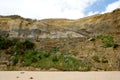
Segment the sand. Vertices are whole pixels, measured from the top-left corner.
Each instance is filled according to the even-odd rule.
[[[33,71],[0,71],[0,80],[120,80],[120,72],[115,71],[111,72],[49,72]]]

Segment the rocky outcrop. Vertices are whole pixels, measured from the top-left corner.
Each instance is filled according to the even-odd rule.
[[[119,33],[120,29],[120,9],[117,9],[110,13],[100,14],[84,18],[77,20],[58,19],[49,19],[39,20],[25,19],[21,17],[16,15],[10,16],[0,16],[0,35],[2,35],[6,36],[10,38],[26,38],[33,39],[50,38],[80,38],[94,36],[98,34],[107,33]]]
[[[26,51],[26,45],[24,48],[24,45],[30,43],[25,41],[27,40],[23,40],[25,39],[34,40],[31,42],[35,43],[35,45],[33,49],[29,48],[33,51],[40,51],[40,56],[42,51],[43,52],[47,52],[53,54],[57,54],[67,56],[71,56],[82,62],[90,67],[92,71],[100,71],[98,70],[111,71],[120,70],[120,42],[120,9],[117,9],[110,13],[100,14],[99,14],[91,16],[76,20],[60,19],[50,19],[38,20],[26,19],[16,15],[12,16],[0,16],[0,35],[5,36],[9,38],[18,38],[14,40],[6,40],[6,38],[5,37],[1,37],[1,45],[8,48],[3,49],[3,51],[1,47],[0,60],[0,70],[13,70],[14,66],[10,66],[14,64],[13,61],[17,59],[21,54],[20,58],[27,54],[23,52],[30,51],[27,49]],[[20,71],[22,65],[20,63],[24,62],[22,58],[18,63],[16,68]],[[18,40],[16,44],[7,47],[7,42],[11,41],[15,41]],[[19,40],[26,43],[21,45],[21,41],[20,43]],[[56,67],[55,69],[50,68],[51,71],[55,71]],[[27,71],[31,69],[27,67]],[[107,34],[113,34],[111,35],[105,35]],[[23,70],[25,70],[25,67],[23,67]],[[10,42],[9,46],[12,43]],[[80,66],[81,70],[83,69]],[[20,50],[18,48],[19,46]],[[16,57],[16,58],[13,57],[17,56]],[[47,59],[46,56],[45,59]],[[5,44],[4,42],[5,39]],[[15,55],[17,54],[18,56]],[[11,55],[12,57],[9,56]]]

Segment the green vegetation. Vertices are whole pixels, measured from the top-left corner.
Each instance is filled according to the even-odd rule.
[[[14,44],[13,43],[13,42],[5,37],[4,36],[0,36],[0,49],[7,49]]]
[[[18,15],[10,15],[8,16],[0,16],[0,17],[5,18],[18,19],[16,18],[24,19],[24,18]]]
[[[77,71],[75,70],[80,71],[85,71],[89,70],[90,67],[76,59],[72,57],[68,56],[61,55],[49,53],[36,51],[32,50],[29,50],[24,53],[24,56],[21,57],[23,58],[18,58],[22,60],[19,60],[23,62],[21,64],[24,66],[30,66],[38,68],[43,69],[49,70],[51,68],[55,68],[59,70],[70,71]],[[15,62],[13,63],[16,63],[16,59]],[[17,57],[16,55],[15,57]]]
[[[59,48],[57,47],[53,47],[51,51],[49,52],[54,53],[55,53],[59,51]]]
[[[96,55],[95,54],[92,58],[94,61],[99,63],[100,61],[99,57]]]
[[[106,36],[102,35],[97,36],[98,39],[101,39],[104,44],[103,47],[107,48],[110,47],[117,48],[119,45],[114,42],[114,37],[111,35],[104,35]]]
[[[104,36],[103,40],[104,46],[105,47],[112,47],[114,43],[114,37],[110,35],[106,35],[108,36]]]
[[[28,40],[26,40],[22,42],[22,45],[25,46],[26,49],[33,49],[35,45],[34,43]]]
[[[62,50],[58,47],[57,46],[52,48],[50,51],[44,51],[40,50],[42,51],[35,50],[35,44],[31,41],[26,39],[24,40],[14,39],[10,39],[6,37],[2,36],[0,36],[0,50],[2,54],[0,56],[4,54],[5,55],[7,54],[6,58],[9,60],[9,65],[7,65],[8,70],[11,66],[20,67],[31,67],[36,69],[37,68],[41,70],[49,70],[53,68],[58,69],[56,70],[67,71],[87,71],[91,70],[93,66],[92,62],[94,62],[96,64],[105,64],[105,65],[109,63],[109,61],[106,56],[104,58],[95,54],[94,55],[94,56],[88,58],[84,57],[82,57],[78,58],[79,53],[75,51],[67,52],[69,51],[64,50],[60,51]],[[115,43],[114,38],[114,37],[110,35],[102,36],[104,35],[100,35],[94,40],[101,39],[98,41],[102,41],[103,43],[103,47],[107,48],[110,47],[117,48],[119,45]],[[96,48],[93,50],[97,52]],[[91,60],[92,59],[91,63],[89,60]],[[13,68],[12,70],[14,70]]]
[[[12,65],[13,66],[17,64],[19,59],[19,54],[18,56],[15,52],[10,58],[10,59],[12,62],[11,66]]]
[[[90,70],[90,66],[86,64],[85,63],[80,61],[75,58],[65,54],[59,52],[59,50],[59,48],[55,47],[51,50],[53,51],[48,52],[40,51],[36,51],[34,50],[35,44],[32,42],[28,40],[21,40],[21,41],[17,39],[9,39],[6,37],[0,36],[0,48],[1,50],[5,50],[4,54],[5,53],[9,55],[8,60],[9,60],[11,64],[8,66],[19,66],[28,67],[32,66],[31,67],[43,69],[48,70],[51,68],[55,68],[59,70],[68,71],[86,71]],[[58,52],[60,53],[58,55],[57,52]]]

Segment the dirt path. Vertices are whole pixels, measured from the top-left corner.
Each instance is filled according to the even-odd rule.
[[[0,80],[120,80],[120,72],[47,72],[31,71],[0,71]]]

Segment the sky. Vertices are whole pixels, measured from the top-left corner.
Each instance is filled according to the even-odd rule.
[[[25,18],[39,19],[54,18],[62,18],[73,19],[77,19],[92,15],[96,14],[100,14],[113,11],[114,9],[119,8],[120,8],[120,0],[0,0],[0,15],[5,15],[3,16],[10,15],[19,15]]]

